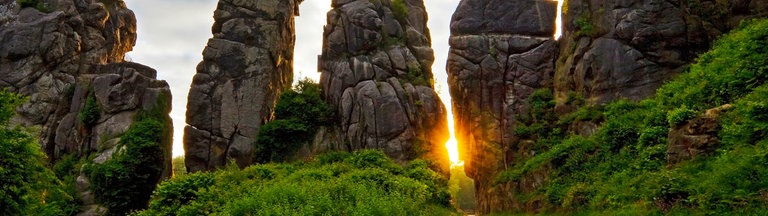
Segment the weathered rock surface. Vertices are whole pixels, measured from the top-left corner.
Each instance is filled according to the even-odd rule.
[[[532,172],[512,182],[497,184],[493,182],[497,174],[524,161],[537,153],[524,147],[533,141],[516,137],[515,130],[520,117],[530,113],[530,105],[526,100],[537,88],[552,88],[558,103],[557,113],[562,114],[574,110],[568,103],[573,95],[584,97],[587,104],[601,104],[622,98],[637,100],[653,95],[661,84],[683,70],[701,52],[707,50],[714,39],[738,25],[741,19],[766,16],[768,5],[765,1],[752,0],[728,1],[699,0],[695,1],[634,0],[622,1],[584,0],[566,0],[564,9],[563,36],[558,42],[550,40],[554,30],[555,2],[530,0],[500,1],[488,0],[462,0],[452,20],[448,71],[458,139],[467,174],[476,180],[478,211],[482,213],[493,211],[535,211],[541,208],[541,202],[517,203],[513,195],[534,191],[548,179],[546,169]],[[706,147],[712,143],[708,120],[702,120],[702,124],[678,131],[680,139],[671,144],[670,152],[674,161],[690,158],[686,151],[706,152]],[[583,124],[574,126],[579,134],[591,134],[598,125]]]
[[[185,162],[189,171],[211,170],[224,165],[232,158],[243,167],[252,162],[255,141],[260,127],[263,123],[271,119],[273,109],[280,93],[291,86],[293,75],[293,52],[295,40],[294,16],[298,15],[298,6],[302,0],[262,0],[258,1],[220,0],[214,15],[215,22],[212,28],[213,36],[203,52],[203,60],[199,65],[190,90],[187,108],[187,125],[185,129],[184,142],[186,155]]]
[[[467,174],[475,180],[478,209],[481,213],[493,210],[508,209],[513,203],[507,200],[517,187],[510,185],[496,187],[492,185],[493,177],[511,163],[513,143],[512,136],[519,114],[526,113],[529,108],[525,101],[536,89],[551,86],[558,46],[552,37],[555,31],[554,21],[556,9],[556,2],[541,0],[502,1],[484,0],[464,0],[459,5],[452,19],[450,44],[451,48],[448,59],[448,72],[458,139],[462,158]]]
[[[720,130],[720,118],[723,112],[733,108],[729,103],[720,107],[707,110],[705,114],[690,120],[683,124],[671,128],[668,136],[667,155],[667,164],[670,166],[683,161],[689,160],[696,156],[711,154],[720,143],[717,134]]]
[[[768,11],[768,2],[757,0],[723,1],[704,0],[688,1],[641,0],[619,1],[568,0],[563,18],[564,34],[560,47],[561,53],[554,82],[556,95],[562,102],[570,91],[582,94],[590,103],[599,104],[622,98],[637,100],[653,95],[655,91],[664,81],[681,72],[700,53],[707,50],[714,39],[738,25],[740,21],[746,18],[765,15]]]
[[[136,22],[133,12],[126,8],[124,1],[70,0],[41,0],[44,6],[38,9],[30,7],[22,8],[13,0],[1,0],[0,8],[0,87],[28,96],[29,100],[17,109],[19,115],[14,121],[21,125],[39,129],[41,148],[54,162],[65,154],[76,154],[86,157],[90,154],[99,154],[102,161],[109,159],[112,151],[103,151],[112,148],[119,142],[119,136],[129,129],[137,112],[152,110],[156,107],[170,108],[171,94],[168,84],[164,81],[156,79],[156,70],[143,65],[124,61],[125,53],[131,50],[136,40]],[[95,98],[100,118],[91,124],[84,123],[80,116],[89,97]],[[163,176],[170,176],[171,168],[170,142],[167,146],[162,146],[166,151]],[[171,133],[162,135],[170,141]],[[171,110],[164,110],[166,115]]]
[[[417,158],[424,158],[439,162],[447,171],[448,162],[444,145],[448,137],[446,110],[433,88],[431,66],[434,60],[429,31],[426,25],[427,17],[422,0],[333,0],[332,4],[333,8],[327,15],[328,23],[325,27],[323,49],[319,64],[321,72],[321,83],[325,98],[337,111],[338,125],[326,130],[321,130],[323,141],[317,143],[333,150],[381,149],[389,156],[399,161],[405,161]]]

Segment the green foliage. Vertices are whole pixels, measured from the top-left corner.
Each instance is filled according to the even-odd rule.
[[[534,191],[514,195],[515,202],[524,203],[543,201],[544,212],[572,212],[579,215],[637,215],[659,214],[728,215],[737,214],[760,215],[768,210],[768,138],[768,79],[768,19],[748,21],[737,30],[724,36],[685,73],[661,87],[655,97],[638,102],[624,100],[613,102],[602,107],[582,107],[573,113],[562,116],[558,121],[558,125],[580,120],[603,119],[597,132],[587,138],[570,133],[549,134],[547,140],[557,140],[550,146],[540,148],[533,157],[515,162],[515,166],[499,174],[496,178],[497,183],[517,182],[537,171],[546,171],[548,180]],[[667,164],[667,138],[670,128],[685,122],[707,109],[718,107],[730,103],[734,108],[726,111],[720,122],[722,129],[718,135],[720,143],[714,152],[679,164]],[[535,121],[545,126],[537,126],[537,131],[562,130],[560,126]],[[545,101],[547,94],[541,91],[532,108]]]
[[[85,170],[91,183],[91,189],[98,201],[109,209],[109,215],[124,215],[131,211],[141,209],[146,207],[152,192],[160,180],[164,167],[165,158],[169,156],[169,151],[171,132],[171,120],[167,115],[170,109],[164,96],[160,95],[153,109],[138,113],[133,124],[120,138],[120,142],[111,159],[101,164],[88,164]]]
[[[185,175],[187,172],[185,164],[185,158],[184,156],[180,156],[178,157],[174,157],[172,160],[173,172],[173,176],[176,177]]]
[[[94,96],[93,92],[90,92],[86,100],[84,107],[80,110],[79,117],[80,121],[85,124],[88,128],[95,126],[98,121],[101,117],[101,110],[99,105]]]
[[[404,168],[396,164],[379,151],[362,151],[353,153],[333,153],[317,156],[316,160],[303,164],[264,164],[254,165],[241,170],[234,167],[210,173],[197,173],[178,178],[171,179],[161,184],[153,194],[149,209],[137,213],[137,215],[451,215],[457,213],[450,208],[448,201],[447,182],[443,176],[429,169],[426,162],[416,160]]]
[[[416,62],[411,62],[407,64],[408,71],[407,75],[407,79],[412,85],[419,86],[431,86],[433,85],[432,80],[426,77],[422,69],[420,64]]]
[[[158,131],[163,131],[163,126],[159,121],[152,119],[146,119],[134,123],[131,127],[121,138],[119,146],[112,159],[102,164],[94,164],[86,169],[91,181],[91,188],[96,198],[109,209],[111,215],[122,215],[134,210],[146,207],[150,195],[161,176],[163,160],[163,149],[159,146],[163,135]]]
[[[663,86],[658,90],[659,100],[665,108],[676,108],[684,105],[693,110],[698,111],[719,106],[734,100],[747,94],[754,88],[763,84],[768,78],[768,25],[768,21],[762,20],[745,21],[741,27],[716,41],[712,50],[699,56],[698,63],[691,65],[688,72],[671,82]]]
[[[74,215],[78,210],[76,200],[66,192],[64,186],[51,170],[45,166],[45,156],[41,151],[35,137],[22,128],[9,125],[10,120],[14,114],[13,109],[25,100],[22,96],[0,90],[0,215]]]
[[[394,15],[397,20],[402,24],[408,23],[408,17],[409,9],[405,2],[405,0],[392,0],[391,3],[391,8]]]
[[[473,210],[476,208],[475,191],[474,181],[466,175],[463,166],[455,166],[450,169],[449,191],[455,202],[456,207],[463,210]]]
[[[331,107],[322,98],[320,85],[315,83],[308,79],[299,82],[296,87],[283,93],[277,103],[275,110],[275,120],[266,124],[261,127],[257,141],[258,145],[255,146],[256,161],[260,162],[279,161],[285,160],[298,150],[303,145],[311,141],[315,133],[319,127],[328,124],[333,118],[334,113]]]
[[[674,109],[668,112],[667,116],[667,120],[670,126],[673,127],[677,126],[686,122],[696,117],[697,114],[696,111],[690,109],[684,105],[684,106]]]
[[[41,12],[45,12],[46,13],[51,12],[51,10],[46,3],[39,0],[16,0],[17,4],[23,8],[28,7],[32,7],[36,9]]]
[[[575,20],[575,25],[576,25],[578,29],[576,33],[577,37],[580,36],[595,37],[598,35],[599,31],[594,25],[590,14],[587,12],[588,13],[584,13]]]

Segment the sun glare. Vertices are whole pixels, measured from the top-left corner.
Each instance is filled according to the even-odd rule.
[[[564,0],[557,0],[558,3],[557,8],[556,17],[555,21],[556,27],[555,34],[553,35],[555,40],[558,40],[562,35],[562,16]]]
[[[450,138],[446,143],[446,147],[448,148],[448,152],[451,163],[451,166],[462,166],[464,162],[459,159],[458,143],[454,135],[452,134]]]
[[[448,116],[448,121],[450,136],[449,140],[447,141],[445,145],[448,150],[448,155],[451,162],[451,167],[456,167],[463,166],[463,161],[460,160],[459,157],[458,142],[455,135],[454,125],[454,121],[453,116],[451,112],[449,112],[447,118]]]

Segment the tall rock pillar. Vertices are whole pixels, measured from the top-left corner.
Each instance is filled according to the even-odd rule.
[[[325,27],[323,49],[319,64],[321,72],[321,83],[326,100],[335,108],[338,116],[335,140],[331,141],[337,145],[331,148],[347,150],[368,149],[381,149],[388,155],[398,161],[405,161],[417,158],[424,158],[440,163],[443,168],[448,168],[447,152],[444,146],[448,136],[445,108],[433,88],[433,76],[431,69],[434,59],[429,31],[426,24],[427,14],[422,0],[332,0],[332,9],[327,15],[328,23]]]
[[[197,66],[197,73],[194,77],[187,106],[187,125],[185,129],[184,144],[186,155],[185,163],[189,171],[211,170],[226,164],[229,159],[234,159],[239,165],[244,166],[252,163],[255,142],[260,126],[271,118],[272,112],[279,95],[291,86],[293,75],[293,52],[295,41],[294,16],[298,15],[298,7],[302,0],[256,0],[252,1],[232,0],[220,0],[214,14],[215,22],[212,28],[214,37],[210,39],[203,53],[204,60]]]
[[[519,152],[512,133],[516,124],[517,114],[526,113],[530,107],[525,101],[536,89],[551,86],[558,46],[554,40],[556,9],[557,2],[545,0],[462,0],[452,18],[451,26],[450,49],[447,67],[456,125],[456,133],[462,158],[465,162],[465,169],[468,175],[475,180],[478,209],[481,212],[510,208],[513,203],[508,201],[517,186],[493,186],[493,179],[496,174],[508,167],[517,156],[513,152]]]

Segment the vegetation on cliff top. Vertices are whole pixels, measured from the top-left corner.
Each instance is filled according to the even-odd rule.
[[[368,150],[352,153],[330,153],[318,156],[310,162],[253,165],[242,170],[232,165],[223,170],[207,173],[195,173],[181,176],[162,183],[154,193],[148,209],[136,215],[452,215],[457,213],[450,206],[447,181],[443,176],[430,169],[425,161],[417,160],[405,166],[398,165],[379,151]]]
[[[656,96],[639,102],[622,100],[602,106],[585,106],[571,114],[554,119],[528,122],[521,131],[539,142],[554,143],[545,146],[535,155],[499,175],[496,182],[500,184],[518,181],[533,172],[547,172],[547,181],[534,192],[513,195],[516,201],[522,203],[541,202],[544,212],[561,213],[581,212],[585,214],[720,214],[766,214],[768,201],[768,83],[768,23],[768,19],[745,22],[741,27],[718,40],[711,51],[700,56],[687,72],[660,88]],[[704,111],[730,103],[734,108],[725,112],[719,121],[718,144],[714,150],[677,164],[667,162],[667,140],[670,128],[701,115]],[[594,134],[586,137],[577,135],[572,126],[579,122],[591,122],[601,125]],[[530,128],[537,123],[544,126]]]

